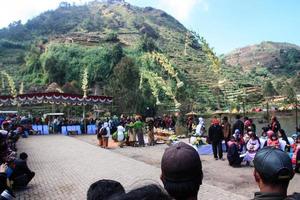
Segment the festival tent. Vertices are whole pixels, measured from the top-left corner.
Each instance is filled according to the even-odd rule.
[[[11,96],[0,96],[0,107],[2,106],[19,105],[26,105],[47,104],[56,104],[77,105],[79,106],[84,105],[91,105],[104,104],[108,104],[112,103],[112,97],[102,96],[90,96],[84,97],[81,95],[74,94],[70,94],[55,92],[50,92],[46,93],[41,93],[25,94],[17,95],[15,98]]]

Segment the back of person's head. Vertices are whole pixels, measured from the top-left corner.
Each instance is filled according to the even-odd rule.
[[[296,138],[295,142],[298,143],[300,143],[300,136],[299,134]]]
[[[228,118],[229,117],[225,116],[223,117],[223,121],[228,122]]]
[[[29,157],[28,156],[25,152],[22,152],[19,156],[20,159],[25,160]]]
[[[90,186],[87,193],[87,200],[105,200],[110,198],[116,195],[124,194],[125,193],[125,189],[123,187],[119,182],[112,180],[100,180],[90,185]]]
[[[236,115],[236,119],[240,119],[242,117],[240,115]]]
[[[166,189],[170,196],[178,200],[196,197],[198,193],[200,185],[202,184],[203,174],[202,169],[202,165],[199,154],[194,148],[187,144],[180,142],[166,149],[162,158],[161,165],[162,174],[161,175],[161,179],[164,185],[165,190]]]
[[[172,200],[172,198],[159,186],[154,184],[150,184],[133,190],[125,194],[121,194],[113,197],[108,200]]]
[[[253,162],[255,170],[254,169],[254,174],[256,182],[258,183],[260,188],[263,188],[260,186],[265,185],[269,186],[274,189],[274,192],[284,192],[286,193],[290,180],[293,178],[294,174],[292,163],[290,157],[283,151],[279,149],[272,147],[264,147],[263,149],[259,150],[256,154]]]

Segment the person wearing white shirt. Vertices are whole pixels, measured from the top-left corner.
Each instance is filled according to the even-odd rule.
[[[117,141],[119,142],[119,146],[122,148],[124,144],[126,137],[125,139],[125,135],[124,132],[125,134],[125,129],[122,125],[121,123],[117,128]]]

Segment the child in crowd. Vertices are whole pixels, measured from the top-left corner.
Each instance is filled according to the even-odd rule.
[[[278,137],[274,132],[269,138],[267,142],[267,146],[271,146],[279,149],[280,147],[280,143]]]
[[[298,135],[296,139],[294,144],[292,145],[293,149],[293,153],[294,151],[292,158],[292,162],[294,166],[295,164],[295,171],[299,173],[300,173],[300,135]]]

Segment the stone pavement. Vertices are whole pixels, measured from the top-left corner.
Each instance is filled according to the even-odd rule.
[[[28,164],[31,169],[36,172],[36,175],[26,190],[17,192],[17,199],[43,200],[52,199],[58,200],[60,199],[65,200],[72,199],[77,200],[86,199],[86,193],[90,184],[100,179],[111,179],[116,180],[122,183],[126,190],[132,189],[138,186],[152,182],[160,183],[159,181],[160,169],[142,162],[121,155],[108,150],[105,150],[68,136],[51,135],[49,136],[32,136],[26,139],[22,139],[18,144],[19,152],[25,151],[29,154]],[[200,189],[199,198],[215,200],[247,199],[246,197],[235,195],[229,192],[214,186],[203,184]]]

